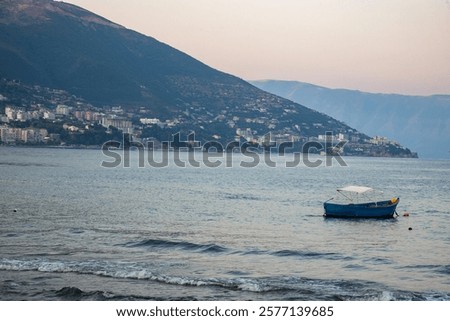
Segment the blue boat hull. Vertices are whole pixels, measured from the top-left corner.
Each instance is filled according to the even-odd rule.
[[[396,212],[396,208],[399,202],[398,197],[395,202],[389,201],[373,202],[369,203],[351,204],[337,204],[325,202],[324,205],[325,214],[324,215],[325,217],[342,218],[375,218],[380,219],[393,218]]]

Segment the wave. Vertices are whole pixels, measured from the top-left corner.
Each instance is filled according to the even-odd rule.
[[[295,250],[290,250],[288,249],[275,251],[256,249],[245,250],[228,248],[223,246],[212,243],[208,244],[201,244],[184,241],[179,241],[156,239],[147,239],[145,240],[128,242],[124,244],[119,244],[117,245],[135,248],[166,249],[172,249],[181,250],[204,253],[220,253],[230,255],[265,255],[281,257],[293,257],[311,259],[347,260],[352,260],[352,257],[344,256],[338,253],[330,252],[323,252],[325,253],[318,252]]]
[[[56,165],[52,164],[35,163],[29,162],[9,162],[1,161],[0,164],[0,166],[7,166],[26,167],[34,166],[38,167],[56,167]]]
[[[351,257],[342,255],[338,253],[330,252],[318,252],[297,250],[293,250],[287,249],[274,251],[253,249],[252,250],[242,251],[235,251],[231,253],[246,255],[267,255],[281,257],[287,257],[309,259],[316,259],[339,260],[343,260],[348,261],[354,259]]]
[[[206,253],[219,253],[228,251],[228,249],[219,245],[215,244],[199,244],[183,241],[175,241],[155,239],[150,239],[136,242],[129,242],[123,245],[129,247],[133,247],[156,248],[173,248],[185,250],[201,252]]]
[[[252,201],[256,201],[261,200],[261,198],[253,195],[239,194],[228,193],[224,193],[223,196],[225,199],[236,200]]]
[[[450,265],[443,265],[445,266],[441,266],[436,270],[439,272],[443,274],[447,274],[450,275]]]
[[[270,291],[272,288],[266,288],[264,284],[256,283],[243,278],[227,280],[213,278],[209,279],[205,279],[182,276],[171,276],[162,274],[158,274],[151,271],[148,265],[142,264],[134,264],[118,263],[95,261],[85,261],[81,262],[71,261],[51,261],[39,259],[29,260],[5,259],[0,259],[0,270],[13,271],[33,271],[57,273],[70,273],[85,274],[122,279],[147,280],[173,285],[188,286],[214,286],[237,290],[256,292],[261,292]]]
[[[87,300],[92,301],[131,301],[129,300],[138,301],[163,301],[167,299],[167,298],[155,296],[127,295],[115,294],[110,292],[102,291],[84,291],[76,287],[64,287],[58,290],[51,290],[44,294],[46,298],[51,297],[56,297],[60,300],[79,301]],[[196,299],[190,296],[181,296],[179,297],[173,297],[169,299],[179,301],[191,301]]]
[[[421,264],[417,265],[413,265],[403,266],[400,268],[405,269],[416,269],[429,270],[427,271],[433,270],[438,273],[445,274],[449,274],[450,276],[450,265],[445,265],[427,264]]]
[[[283,257],[290,257],[315,258],[324,258],[338,260],[343,260],[341,259],[348,260],[352,258],[348,257],[344,257],[341,255],[337,253],[332,253],[324,252],[326,253],[314,252],[307,251],[289,250],[280,250],[278,251],[270,252],[271,255]]]
[[[247,277],[239,276],[228,278],[198,278],[191,276],[179,276],[156,273],[149,264],[126,263],[94,261],[53,261],[42,259],[25,260],[15,259],[0,259],[0,270],[17,271],[37,271],[42,272],[87,274],[102,277],[156,282],[170,286],[214,287],[228,291],[249,292],[256,293],[270,299],[283,300],[377,300],[385,301],[396,300],[450,300],[450,293],[434,292],[421,293],[392,289],[381,284],[368,281],[356,280],[311,279],[300,277]],[[85,292],[75,287],[64,287],[54,292],[55,296],[62,299],[75,300],[165,300],[182,299],[177,297],[163,298],[147,298],[125,294],[121,295],[98,291]],[[193,297],[184,299],[194,300],[199,298]]]

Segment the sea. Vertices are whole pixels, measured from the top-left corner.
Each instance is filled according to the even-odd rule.
[[[450,160],[343,157],[344,164],[334,159],[327,163],[323,156],[311,156],[306,163],[303,159],[295,166],[286,166],[291,155],[270,155],[271,163],[261,161],[258,166],[244,166],[250,159],[247,155],[232,154],[226,166],[205,166],[201,160],[199,167],[185,161],[190,153],[170,154],[167,167],[139,163],[139,151],[131,151],[129,163],[124,163],[124,155],[112,166],[113,157],[99,150],[77,149],[0,147],[0,300],[50,301],[59,300],[155,300],[160,301],[183,300],[328,301],[450,300]],[[357,220],[323,218],[323,202],[334,196],[337,188],[347,185],[365,185],[383,191],[382,198],[400,197],[397,218],[384,220],[363,219]],[[153,157],[163,157],[162,152],[154,151]],[[202,153],[193,156],[202,158]]]

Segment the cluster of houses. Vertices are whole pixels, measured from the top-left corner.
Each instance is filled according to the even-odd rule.
[[[133,111],[125,111],[120,107],[114,107],[107,109],[74,108],[63,104],[58,104],[54,110],[38,105],[28,109],[9,106],[5,107],[4,114],[0,114],[0,143],[5,144],[23,143],[28,144],[54,144],[63,143],[59,134],[49,132],[46,128],[24,127],[15,125],[32,120],[45,120],[57,124],[64,130],[71,133],[83,133],[94,124],[102,125],[107,130],[112,126],[125,133],[132,135],[134,140],[139,141],[142,129],[148,126],[157,126],[161,128],[172,128],[184,122],[184,116],[193,116],[188,113],[177,118],[164,120],[157,118],[144,117],[149,113],[144,109]],[[360,133],[350,130],[345,133],[326,133],[311,137],[303,137],[300,133],[300,124],[271,134],[258,132],[252,129],[253,125],[267,123],[271,119],[247,118],[236,116],[230,117],[225,111],[222,119],[214,119],[214,121],[226,123],[228,127],[235,131],[235,139],[238,140],[242,138],[250,142],[264,144],[271,142],[279,143],[286,142],[306,142],[310,141],[339,143],[343,141],[347,142],[347,155],[376,156],[386,154],[382,147],[392,145],[402,148],[397,142],[391,141],[385,137],[376,136],[370,139],[362,137]],[[201,129],[201,125],[212,121],[198,118],[194,121]],[[213,134],[210,139],[221,139],[220,134]],[[237,126],[239,122],[250,127],[241,128]],[[320,127],[321,124],[312,124]],[[136,120],[133,124],[132,118]]]
[[[83,132],[89,128],[89,124],[98,123],[102,125],[106,128],[113,126],[126,133],[131,133],[133,127],[131,121],[123,117],[119,117],[95,111],[85,110],[75,110],[71,107],[60,104],[53,110],[41,106],[37,106],[32,110],[27,110],[23,108],[13,107],[9,106],[5,107],[4,114],[0,114],[0,142],[4,144],[27,143],[25,144],[54,143],[60,143],[60,135],[55,133],[48,133],[48,130],[44,128],[34,128],[36,127],[25,128],[15,127],[16,123],[23,123],[34,120],[47,120],[61,125],[63,129],[69,132]],[[76,119],[84,126],[75,126],[70,119]]]
[[[60,137],[49,137],[47,129],[38,129],[28,128],[24,129],[20,128],[10,128],[6,126],[0,126],[0,134],[1,142],[7,144],[13,144],[17,142],[32,143],[32,144],[45,142],[49,140],[56,140]]]

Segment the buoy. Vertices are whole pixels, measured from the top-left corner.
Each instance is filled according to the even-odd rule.
[[[407,212],[406,212],[402,215],[405,217],[409,217],[409,213]]]
[[[14,209],[13,212],[17,212],[17,209]]]
[[[410,227],[407,229],[411,231],[412,229],[412,227]]]

